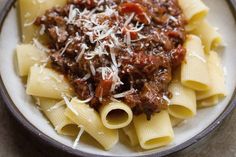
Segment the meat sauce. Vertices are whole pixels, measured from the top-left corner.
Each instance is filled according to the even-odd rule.
[[[172,78],[173,71],[179,66],[184,59],[186,50],[182,47],[186,36],[184,28],[186,23],[181,10],[178,4],[177,0],[114,0],[69,0],[64,7],[56,7],[49,10],[43,15],[36,19],[35,25],[42,27],[49,39],[48,46],[50,50],[49,56],[52,67],[66,76],[76,92],[79,99],[84,100],[88,100],[91,107],[97,109],[108,100],[115,98],[124,102],[132,109],[133,113],[137,115],[143,113],[147,114],[147,119],[150,119],[152,114],[168,108],[168,99],[171,98],[171,94],[168,90],[168,86]]]

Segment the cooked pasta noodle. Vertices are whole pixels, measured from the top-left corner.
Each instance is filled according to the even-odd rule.
[[[100,108],[100,112],[102,123],[103,121],[104,126],[110,129],[115,129],[122,128],[126,126],[131,122],[133,118],[133,114],[131,109],[130,108],[130,107],[125,104],[121,102],[111,102],[109,103],[104,105]]]
[[[134,116],[134,124],[139,141],[140,145],[143,149],[150,149],[164,146],[172,142],[174,135],[170,120],[168,113],[169,112],[163,111],[159,112],[161,113],[157,113],[152,116],[151,120],[148,121],[145,115],[143,114],[138,116]]]
[[[109,129],[104,126],[101,121],[99,114],[93,109],[89,107],[89,105],[79,103],[77,99],[75,98],[73,99],[72,99],[70,103],[73,108],[77,114],[76,114],[69,108],[66,109],[65,114],[67,117],[80,126],[80,125],[83,126],[84,130],[100,143],[103,147],[107,150],[111,149],[118,141],[119,137],[118,134],[118,130],[114,129]]]
[[[211,52],[209,51],[215,48],[221,43],[222,39],[221,35],[216,31],[216,28],[215,28],[209,24],[209,22],[205,20],[203,20],[203,21],[199,23],[198,27],[197,27],[191,32],[194,34],[200,37],[204,46],[204,49],[206,53],[207,53]]]
[[[216,105],[219,101],[219,97],[217,96],[213,96],[202,100],[198,100],[197,103],[197,107],[199,108],[210,107]]]
[[[36,66],[38,65],[31,67],[27,82],[26,94],[31,95],[39,97],[45,97],[49,98],[58,99],[62,98],[62,93],[69,95],[72,95],[72,89],[68,83],[65,79],[63,75],[61,75],[53,70],[42,66]]]
[[[173,128],[174,127],[175,127],[182,123],[184,120],[182,119],[177,118],[171,115],[168,116],[170,116],[170,120]]]
[[[186,86],[195,90],[200,91],[208,90],[210,86],[210,81],[208,69],[207,65],[207,61],[204,53],[200,38],[194,35],[188,35],[185,43],[185,47],[187,52],[186,55],[186,61],[182,63],[181,70],[181,80],[182,84]]]
[[[127,134],[129,141],[131,145],[131,146],[135,146],[139,144],[139,141],[137,136],[136,131],[134,127],[134,125],[135,124],[131,123],[129,125],[123,128],[123,130],[126,136]]]
[[[35,64],[39,64],[46,63],[47,61],[47,55],[45,53],[34,46],[30,44],[22,44],[17,46],[16,50],[18,65],[19,75],[22,76],[27,76],[30,70],[31,66],[33,66]]]
[[[178,81],[174,81],[170,84],[169,89],[172,93],[172,97],[169,104],[168,109],[169,113],[173,116],[182,119],[184,119],[192,117],[196,115],[196,96],[195,91],[189,88],[184,86]]]
[[[71,136],[75,136],[78,134],[79,130],[78,126],[64,115],[64,112],[67,106],[63,105],[63,101],[62,102],[58,100],[51,99],[45,98],[39,98],[39,102],[40,107],[45,115],[53,125],[55,129],[59,134]],[[62,105],[58,105],[60,102]],[[59,106],[56,106],[57,105]]]
[[[209,11],[209,8],[200,0],[178,0],[179,4],[182,9],[186,19],[188,22],[187,28],[186,26],[187,31],[190,31],[194,29],[198,24],[200,22],[205,18]]]
[[[209,90],[200,92],[197,92],[197,100],[201,100],[199,101],[204,102],[203,99],[204,101],[209,103],[210,102],[209,99],[209,98],[214,97],[218,97],[218,100],[226,95],[225,81],[224,78],[224,74],[223,69],[221,64],[220,59],[217,53],[213,51],[211,51],[208,56],[208,64],[209,74],[211,82],[211,85]],[[212,98],[211,100],[215,100],[211,103],[216,102],[217,104],[216,98]],[[204,100],[207,99],[208,99],[208,101]],[[205,104],[204,106],[206,106]]]

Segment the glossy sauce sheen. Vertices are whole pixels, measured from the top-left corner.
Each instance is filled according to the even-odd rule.
[[[35,24],[44,29],[46,34],[49,38],[48,46],[51,50],[50,55],[52,67],[65,75],[73,86],[79,99],[84,100],[88,100],[91,107],[98,109],[101,104],[108,102],[111,98],[115,98],[124,102],[131,107],[134,114],[146,113],[148,119],[151,118],[152,113],[157,112],[167,108],[168,100],[172,95],[168,90],[168,86],[172,78],[172,73],[181,63],[184,59],[185,55],[185,50],[183,46],[186,34],[184,29],[185,21],[180,8],[176,0],[144,0],[114,1],[110,0],[106,1],[101,0],[99,1],[89,0],[85,1],[77,0],[69,0],[66,6],[52,9],[47,11],[43,16],[37,18]]]

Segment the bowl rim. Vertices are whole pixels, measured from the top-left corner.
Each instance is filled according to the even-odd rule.
[[[33,135],[42,142],[47,144],[58,150],[61,150],[66,153],[72,155],[78,156],[101,157],[107,157],[107,155],[97,155],[84,152],[77,149],[74,149],[59,142],[48,136],[42,132],[30,123],[23,115],[14,104],[9,95],[3,82],[1,75],[0,76],[0,97],[3,101],[3,103],[17,121],[26,129]],[[198,134],[181,144],[167,150],[151,154],[145,155],[141,155],[144,157],[160,157],[172,154],[178,152],[191,146],[195,144],[204,138],[219,126],[226,117],[232,112],[235,107],[236,109],[236,89],[235,89],[231,98],[227,106],[221,114],[206,128]],[[1,3],[5,3],[0,11],[0,34],[2,30],[2,26],[9,12],[12,7],[15,7],[15,4],[16,0],[3,0],[5,1]],[[227,1],[231,11],[234,16],[236,22],[236,1],[234,0],[225,0]]]

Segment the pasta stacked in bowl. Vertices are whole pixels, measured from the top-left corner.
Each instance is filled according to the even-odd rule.
[[[168,145],[174,140],[174,134],[173,127],[183,120],[193,117],[197,114],[197,108],[213,106],[219,102],[226,94],[223,70],[218,53],[213,50],[221,44],[221,36],[205,18],[209,9],[201,0],[174,0],[167,4],[181,7],[176,9],[178,16],[169,16],[170,25],[179,29],[177,33],[175,29],[168,34],[173,38],[171,48],[166,43],[158,47],[154,44],[152,51],[157,51],[156,48],[165,48],[172,61],[159,66],[158,78],[162,81],[158,87],[164,85],[163,89],[157,88],[153,95],[154,87],[147,84],[148,76],[144,79],[136,80],[129,75],[121,79],[121,73],[129,72],[129,68],[121,70],[122,63],[130,62],[128,66],[138,64],[140,69],[148,73],[163,60],[154,56],[163,53],[158,50],[157,54],[138,54],[136,60],[129,61],[121,54],[123,62],[117,63],[119,54],[114,54],[114,45],[125,44],[128,55],[132,56],[130,45],[139,40],[147,40],[148,34],[142,34],[136,33],[152,23],[152,18],[157,23],[163,23],[146,10],[149,4],[143,8],[138,2],[133,3],[128,1],[117,6],[111,1],[106,3],[101,1],[97,5],[106,6],[102,9],[87,1],[79,3],[63,0],[57,1],[47,0],[42,2],[31,0],[19,0],[20,15],[23,43],[16,47],[19,75],[27,78],[26,93],[33,96],[37,104],[59,134],[68,136],[77,137],[73,146],[76,147],[78,142],[84,131],[90,135],[103,146],[104,150],[110,150],[119,140],[119,128],[127,135],[132,146],[140,145],[144,149],[151,149]],[[96,22],[95,31],[100,28],[101,32],[95,40],[88,31],[86,42],[90,42],[89,46],[85,43],[80,43],[80,53],[75,57],[70,49],[76,52],[77,48],[71,47],[74,41],[68,37],[67,42],[61,43],[64,38],[59,35],[65,33],[61,29],[61,20],[66,20],[66,30],[72,31],[77,19],[86,31]],[[73,79],[75,72],[80,73],[81,69],[75,66],[69,73],[60,60],[65,55],[72,55],[73,60],[82,63],[84,67],[89,65],[89,72],[82,78]],[[100,20],[111,17],[119,11],[120,15],[115,15],[117,21],[119,16],[125,17],[122,24],[124,28],[118,33],[113,33],[119,24],[110,24],[108,19],[107,24],[100,25],[91,17],[96,16]],[[98,56],[103,59],[101,64],[106,64],[106,55],[110,57],[111,67],[98,67],[90,60]],[[55,27],[51,27],[55,22],[50,23],[51,18],[59,18],[63,13],[64,19],[59,20]],[[85,36],[75,31],[75,40],[82,41]],[[132,78],[129,84],[123,87],[122,79],[127,77]],[[106,45],[101,50],[102,44],[107,38],[111,38],[112,42]],[[187,22],[183,31],[182,15]],[[58,57],[56,48],[63,46]],[[94,94],[87,94],[85,89],[91,92],[95,85]],[[154,101],[154,106],[142,105]],[[161,38],[164,31],[155,33]],[[148,49],[149,45],[143,45],[140,49]],[[81,12],[80,6],[88,6]],[[92,77],[92,85],[86,85]],[[162,80],[163,75],[168,73],[168,77]],[[123,43],[119,42],[121,37],[125,38]],[[136,26],[130,21],[137,20]],[[56,34],[57,43],[52,37]],[[89,19],[83,19],[83,13]],[[138,81],[143,81],[140,88]],[[140,94],[139,90],[147,95]],[[52,8],[56,5],[60,8]],[[179,37],[181,33],[186,35]],[[44,43],[49,44],[47,48]],[[63,11],[67,12],[66,17]],[[48,40],[48,33],[51,38]],[[99,9],[104,10],[99,13]],[[176,54],[174,50],[179,50]],[[81,62],[85,58],[86,62]],[[130,90],[125,90],[128,86]],[[165,64],[169,65],[162,68]],[[128,13],[128,16],[122,15]]]

